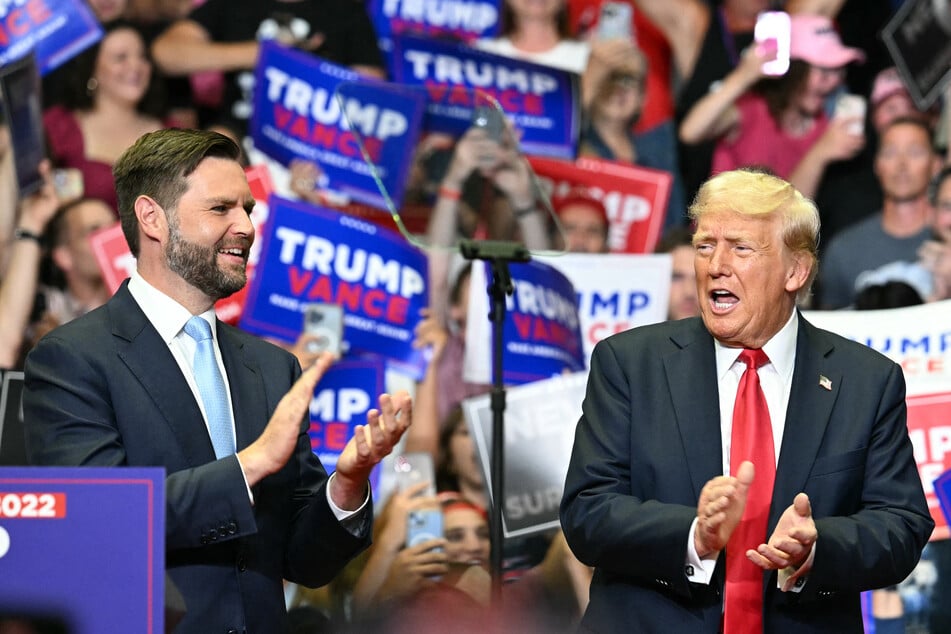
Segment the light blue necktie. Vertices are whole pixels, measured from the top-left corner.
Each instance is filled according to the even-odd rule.
[[[211,439],[217,459],[236,453],[232,430],[231,416],[229,410],[225,384],[216,360],[210,324],[199,316],[192,316],[185,325],[184,330],[196,343],[196,351],[193,360],[193,368],[197,386],[203,402]]]

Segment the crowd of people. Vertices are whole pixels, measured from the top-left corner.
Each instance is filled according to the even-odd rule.
[[[518,131],[508,122],[497,136],[476,126],[457,139],[431,134],[417,148],[425,224],[419,236],[433,248],[429,253],[430,298],[413,345],[427,350],[428,368],[414,390],[411,424],[403,395],[380,398],[380,437],[356,435],[339,477],[329,478],[296,446],[286,421],[304,412],[281,399],[281,390],[310,390],[332,360],[308,351],[306,335],[285,347],[306,372],[288,369],[294,358],[265,353],[227,329],[217,359],[233,387],[238,380],[228,346],[247,346],[279,370],[254,423],[241,432],[237,402],[233,403],[242,486],[223,489],[229,497],[228,518],[242,517],[233,535],[253,545],[200,555],[195,522],[217,523],[199,514],[184,488],[173,489],[177,541],[168,541],[173,581],[205,607],[182,620],[183,631],[198,631],[231,617],[198,585],[225,583],[224,576],[189,577],[190,571],[233,557],[254,559],[256,593],[237,593],[264,606],[246,616],[249,632],[271,619],[296,633],[336,631],[493,631],[504,617],[508,631],[573,631],[586,610],[593,577],[599,622],[615,628],[626,616],[609,608],[613,554],[590,541],[586,526],[599,511],[581,494],[595,477],[573,462],[569,480],[577,498],[565,508],[570,527],[505,543],[504,609],[492,611],[489,573],[489,500],[460,403],[491,388],[463,380],[468,297],[471,269],[450,252],[460,238],[516,239],[531,249],[608,254],[611,214],[595,190],[578,186],[546,198],[518,145]],[[477,49],[578,73],[579,154],[668,172],[671,185],[656,252],[672,256],[668,321],[699,317],[703,304],[691,202],[711,176],[747,167],[780,177],[815,202],[822,229],[808,277],[780,298],[802,308],[830,310],[895,307],[951,299],[951,98],[919,109],[878,38],[900,3],[887,0],[628,0],[633,14],[629,36],[599,37],[600,0],[502,0],[499,36],[468,42]],[[169,459],[146,445],[172,441],[163,434],[126,442],[117,435],[59,448],[63,403],[90,413],[89,393],[116,388],[83,375],[93,366],[105,373],[111,364],[100,356],[110,328],[135,338],[116,310],[136,311],[137,328],[150,321],[169,345],[191,388],[206,424],[209,413],[170,333],[157,324],[165,294],[201,315],[224,290],[192,275],[204,252],[189,252],[191,238],[211,240],[194,217],[169,212],[204,179],[234,177],[234,168],[264,160],[246,137],[253,101],[254,68],[262,41],[271,39],[353,69],[365,77],[386,79],[386,66],[366,3],[359,0],[87,0],[104,27],[101,40],[43,79],[47,159],[40,166],[44,186],[18,200],[8,130],[0,134],[0,369],[21,369],[32,349],[25,414],[43,417],[45,427],[32,431],[32,456],[43,464],[130,464],[149,459],[181,469],[180,488],[212,478],[182,456]],[[361,495],[369,464],[361,442],[369,444],[374,464],[392,449],[432,456],[436,482],[396,491],[374,509]],[[120,221],[134,254],[144,245],[137,275],[112,298],[88,242],[89,234]],[[752,38],[757,15],[778,7],[791,14],[790,66],[780,77],[763,73],[778,48]],[[313,204],[335,205],[320,189],[320,165],[298,160],[275,173],[277,191]],[[176,177],[148,162],[149,138],[158,147],[190,148],[173,130],[201,130],[208,148]],[[235,184],[217,248],[242,251],[227,258],[246,261],[250,244],[243,188]],[[346,550],[311,572],[299,568],[326,555],[322,547],[309,547],[299,562],[280,562],[297,556],[278,534],[316,526]],[[441,511],[443,537],[408,545],[407,520],[421,508]],[[255,449],[275,445],[279,413],[284,417],[282,458],[258,470]],[[44,335],[105,305],[91,331],[86,323],[37,347]],[[860,96],[868,106],[864,115],[842,114],[835,106],[843,95]],[[287,491],[295,484],[328,491],[302,502]],[[370,542],[363,519],[373,512],[372,546],[344,567],[344,559]],[[157,337],[134,354],[158,354]],[[55,376],[68,366],[76,391]],[[154,182],[137,180],[135,169],[150,169]],[[611,418],[616,412],[592,409],[587,417]],[[172,395],[143,390],[144,401]],[[326,528],[332,512],[344,528]],[[57,178],[83,185],[68,192]],[[281,612],[278,588],[283,588],[287,621]],[[303,586],[331,582],[318,592]],[[256,521],[263,536],[249,536]],[[292,506],[306,517],[288,517]]]

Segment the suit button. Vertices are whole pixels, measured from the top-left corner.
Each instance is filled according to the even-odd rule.
[[[227,529],[229,534],[234,535],[237,531],[237,526],[236,522],[232,521],[228,524],[228,525]]]
[[[204,534],[201,536],[200,543],[203,545],[207,545],[209,542],[208,536]]]
[[[223,523],[219,526],[218,531],[218,535],[221,537],[226,537],[228,534],[228,528],[227,524]]]
[[[213,528],[208,531],[208,536],[211,541],[215,541],[218,539],[218,535],[217,530]]]
[[[229,629],[228,632],[228,634],[239,634],[239,631],[236,629]]]
[[[247,564],[245,556],[239,556],[237,563],[238,571],[243,572],[247,570]]]

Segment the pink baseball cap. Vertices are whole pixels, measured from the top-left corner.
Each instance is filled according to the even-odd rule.
[[[889,67],[879,72],[875,78],[870,97],[870,103],[874,107],[893,95],[903,93],[911,99],[907,89],[902,81],[896,67]]]
[[[812,65],[827,68],[838,68],[855,61],[864,63],[865,53],[859,49],[844,46],[831,20],[825,16],[799,14],[791,16],[791,29],[790,58],[804,60]]]

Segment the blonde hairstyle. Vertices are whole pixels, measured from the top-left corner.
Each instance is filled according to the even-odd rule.
[[[805,197],[789,183],[765,171],[749,168],[744,168],[720,173],[709,179],[702,185],[688,211],[689,217],[695,222],[699,221],[705,214],[727,210],[743,215],[764,217],[776,213],[781,214],[783,225],[783,240],[785,245],[793,254],[808,254],[811,265],[809,276],[799,295],[801,300],[806,297],[818,271],[818,252],[820,221],[817,207],[813,201]]]

